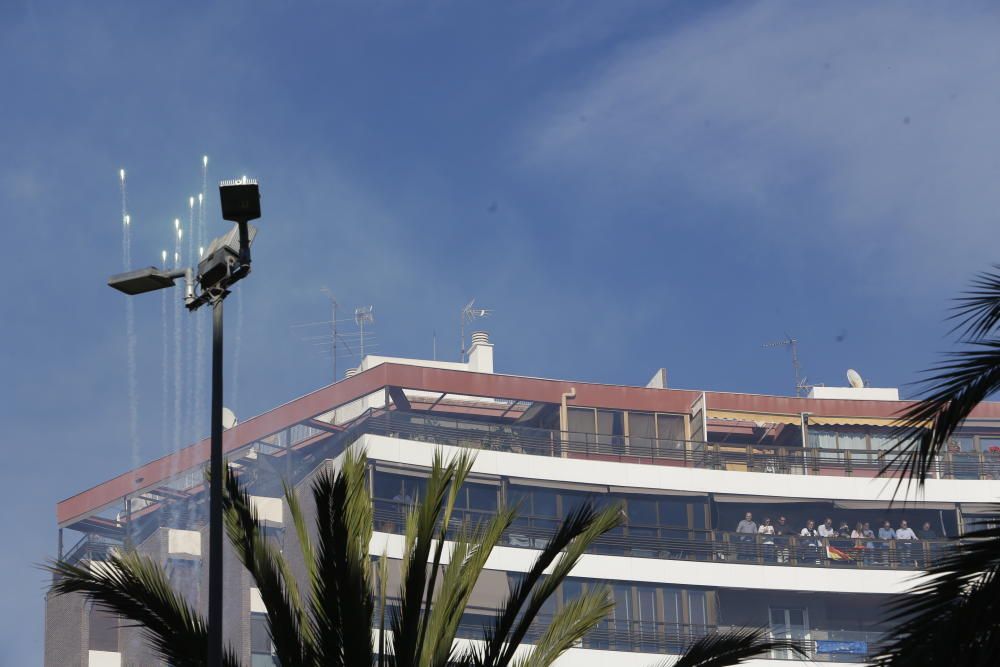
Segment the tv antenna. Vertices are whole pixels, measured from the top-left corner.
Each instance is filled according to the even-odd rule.
[[[806,384],[807,378],[803,376],[797,352],[797,340],[786,333],[784,339],[763,344],[762,347],[770,349],[777,348],[786,348],[790,350],[795,382],[795,390],[796,396],[802,396],[810,386]]]
[[[323,355],[329,354],[332,358],[333,383],[340,379],[337,374],[339,358],[348,358],[349,362],[355,354],[354,350],[358,344],[359,333],[350,331],[343,331],[340,325],[356,321],[349,317],[339,317],[341,304],[337,300],[330,289],[324,286],[320,289],[329,299],[332,319],[322,321],[298,323],[291,325],[292,329],[298,331],[301,340],[321,349]],[[372,347],[370,340],[367,347]],[[367,337],[372,338],[369,331]],[[325,329],[327,333],[321,333]]]
[[[358,325],[360,329],[360,350],[361,360],[363,361],[365,354],[365,323],[373,324],[375,320],[374,317],[374,305],[355,308],[355,321]]]
[[[471,324],[475,319],[484,318],[490,315],[493,311],[489,309],[474,307],[475,301],[474,297],[471,301],[462,308],[460,316],[460,340],[461,344],[460,353],[460,359],[463,363],[467,361],[467,351],[465,345],[464,333],[466,324]]]

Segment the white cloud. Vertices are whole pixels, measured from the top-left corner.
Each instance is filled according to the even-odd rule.
[[[886,287],[903,280],[915,285],[949,276],[958,281],[993,260],[1000,200],[1000,90],[995,81],[1000,67],[997,16],[968,7],[919,12],[910,6],[795,5],[763,3],[714,14],[619,52],[580,85],[548,98],[521,137],[522,158],[529,169],[585,183],[590,201],[614,206],[619,192],[638,188],[648,196],[670,186],[691,196],[699,206],[743,212],[750,218],[767,221],[760,230],[780,244],[825,244],[841,255],[852,249],[847,264]]]

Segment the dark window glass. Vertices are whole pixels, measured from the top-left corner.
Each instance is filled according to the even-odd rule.
[[[536,516],[554,517],[558,515],[556,497],[556,493],[547,489],[536,488],[531,492],[532,500],[532,513]]]
[[[96,606],[92,606],[89,616],[89,649],[97,651],[119,652],[119,632],[120,620],[118,616]]]
[[[389,474],[384,472],[376,471],[373,477],[373,493],[374,497],[384,499],[390,499],[397,495],[401,489],[401,480],[398,476]]]
[[[656,504],[655,500],[632,496],[627,500],[627,514],[630,525],[657,526]]]
[[[704,591],[689,591],[688,595],[690,619],[691,625],[707,625],[707,607]]]
[[[468,496],[468,508],[473,509],[487,511],[495,511],[497,507],[497,487],[486,485],[467,484]]]
[[[663,499],[659,501],[659,524],[665,526],[688,526],[687,502],[679,501],[675,499]]]
[[[262,614],[251,614],[250,626],[251,653],[271,655],[271,641],[268,632],[268,628],[266,615]]]

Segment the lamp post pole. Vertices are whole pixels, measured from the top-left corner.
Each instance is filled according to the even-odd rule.
[[[209,557],[208,667],[222,667],[223,635],[222,629],[223,615],[223,520],[222,513],[223,459],[222,442],[223,426],[222,421],[223,399],[223,303],[226,291],[217,296],[212,305],[213,321],[210,457]]]

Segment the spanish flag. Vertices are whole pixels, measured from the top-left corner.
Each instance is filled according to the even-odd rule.
[[[827,557],[832,560],[854,560],[854,556],[849,553],[834,546],[828,544],[826,548]]]

